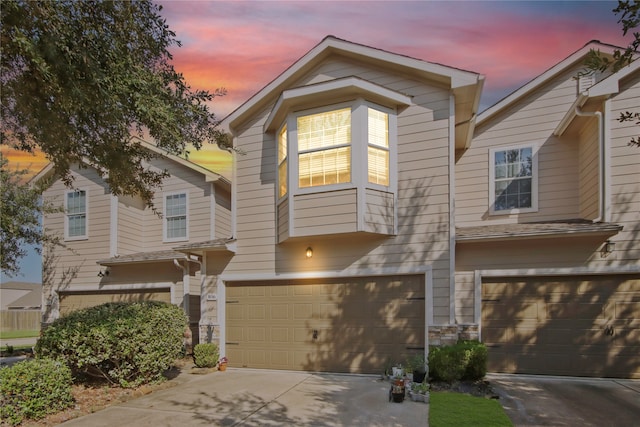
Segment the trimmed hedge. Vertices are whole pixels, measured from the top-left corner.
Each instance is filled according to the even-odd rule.
[[[216,366],[218,361],[219,355],[219,351],[218,346],[214,343],[200,343],[195,346],[193,354],[194,360],[195,365],[200,368],[212,368]]]
[[[74,312],[55,321],[43,331],[35,349],[37,357],[59,358],[64,360],[75,374],[84,374],[103,378],[122,387],[135,387],[141,384],[164,380],[162,375],[183,353],[183,339],[187,323],[187,319],[182,309],[174,305],[155,301],[108,303]]]
[[[481,379],[485,376],[487,363],[487,349],[485,345],[477,341],[460,341],[456,344],[451,346],[434,347],[429,350],[429,371],[430,375],[434,380],[439,381],[451,382],[463,380],[468,380],[473,381]]]
[[[70,369],[61,361],[56,361],[49,359],[35,359],[17,363],[10,367],[0,368],[0,424],[17,425],[26,419],[40,419],[50,413],[55,413],[72,405],[73,399],[71,391],[72,377]]]

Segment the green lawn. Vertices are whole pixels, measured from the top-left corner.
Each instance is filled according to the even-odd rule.
[[[18,331],[6,331],[0,332],[0,339],[4,340],[21,338],[38,337],[40,334],[40,330],[20,330]]]
[[[489,426],[494,427],[509,426],[513,426],[510,420],[507,416],[498,400],[472,396],[460,393],[446,392],[430,392],[429,423],[430,427],[439,427],[454,426],[459,427],[472,426],[476,427]]]

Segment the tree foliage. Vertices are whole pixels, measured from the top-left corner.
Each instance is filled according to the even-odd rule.
[[[218,122],[206,103],[223,94],[223,88],[212,92],[192,89],[174,68],[169,47],[180,44],[160,14],[162,8],[148,0],[113,1],[93,0],[82,1],[66,0],[48,1],[4,0],[1,7],[0,72],[2,114],[1,141],[27,153],[39,148],[54,165],[56,173],[70,186],[74,183],[69,168],[75,164],[88,164],[96,168],[106,181],[114,194],[140,195],[150,207],[154,188],[167,176],[166,171],[153,171],[144,165],[153,155],[132,136],[151,137],[158,146],[173,154],[187,155],[186,146],[191,143],[197,150],[206,142],[216,142],[221,148],[230,149],[230,142],[217,126]]]
[[[10,275],[16,275],[19,271],[19,260],[26,255],[26,246],[31,245],[39,245],[45,238],[40,225],[40,213],[54,211],[53,207],[40,203],[41,188],[29,186],[23,178],[29,172],[26,170],[10,169],[7,159],[0,153],[0,265],[3,271]]]
[[[631,30],[633,35],[633,39],[626,48],[622,51],[618,49],[614,50],[612,58],[602,55],[599,50],[591,50],[588,56],[585,64],[591,72],[602,72],[609,71],[616,72],[628,65],[637,58],[638,50],[640,47],[640,32],[632,31],[640,25],[640,3],[636,0],[619,0],[617,7],[612,10],[616,15],[620,14],[620,18],[618,21],[622,26],[623,35],[626,36]],[[620,114],[618,121],[622,123],[630,121],[640,126],[640,112],[633,112],[625,111]],[[640,147],[640,137],[633,137],[628,144]]]

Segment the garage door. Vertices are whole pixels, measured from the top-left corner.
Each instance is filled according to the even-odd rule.
[[[501,372],[582,376],[640,378],[640,275],[604,276],[483,279],[482,294],[482,339],[489,347],[489,371]]]
[[[171,303],[170,289],[154,289],[153,291],[125,290],[114,292],[97,292],[93,291],[79,292],[62,292],[59,294],[60,306],[60,314],[64,315],[72,311],[84,308],[95,306],[109,302],[132,301],[143,301],[148,300],[161,301]]]
[[[424,351],[424,338],[425,300],[423,276],[397,276],[348,279],[258,283],[240,282],[227,284],[226,319],[226,353],[230,360],[230,366],[294,370],[339,372],[382,373],[387,362],[395,360],[402,360],[409,355]]]

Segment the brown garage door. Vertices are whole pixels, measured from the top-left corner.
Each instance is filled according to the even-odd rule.
[[[141,301],[148,300],[161,301],[171,303],[170,289],[166,289],[155,289],[152,291],[128,290],[123,290],[115,292],[98,292],[94,291],[78,292],[61,292],[59,296],[60,302],[60,314],[64,315],[72,311],[80,309],[99,305],[107,302],[130,301]]]
[[[420,276],[383,277],[258,283],[239,282],[227,284],[226,319],[226,353],[230,360],[230,366],[260,368],[315,371],[373,373],[382,373],[387,360],[402,360],[409,355],[424,351],[424,330],[425,309],[424,278]]]
[[[640,275],[556,277],[484,279],[482,289],[482,339],[489,347],[489,371],[500,372],[560,375],[640,378]]]

